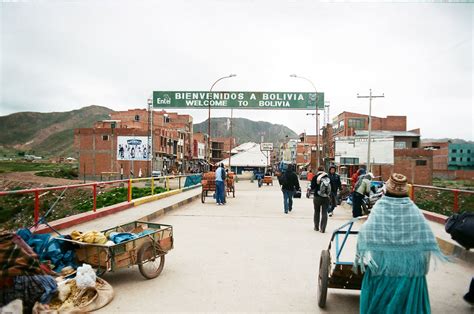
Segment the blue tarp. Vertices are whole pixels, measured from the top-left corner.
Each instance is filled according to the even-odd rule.
[[[70,248],[68,248],[66,243],[59,241],[47,234],[33,234],[27,229],[20,229],[16,232],[36,253],[41,261],[51,261],[54,267],[53,270],[57,272],[61,271],[65,266],[71,266],[74,268],[78,268],[74,261],[74,251]]]
[[[185,188],[188,187],[201,183],[202,175],[200,174],[196,175],[191,175],[186,177],[185,185],[184,186]]]

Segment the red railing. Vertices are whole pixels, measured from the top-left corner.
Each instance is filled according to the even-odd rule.
[[[150,181],[151,191],[151,195],[154,195],[155,180],[165,179],[165,187],[169,192],[170,188],[170,179],[178,179],[178,189],[182,188],[181,179],[187,177],[187,175],[179,175],[177,176],[168,176],[126,179],[78,184],[74,184],[68,185],[28,189],[20,190],[0,191],[0,197],[9,195],[20,194],[25,194],[34,193],[34,222],[37,223],[40,218],[40,193],[51,191],[58,191],[60,190],[92,187],[93,206],[92,210],[95,212],[97,209],[97,188],[98,186],[102,188],[106,186],[121,183],[127,183],[127,201],[132,202],[132,186],[134,182],[146,181]]]
[[[434,191],[438,191],[437,195],[432,196],[430,197],[435,199],[437,203],[444,205],[443,202],[446,202],[446,198],[441,197],[447,195],[447,193],[452,193],[452,198],[448,196],[452,201],[452,212],[457,213],[461,210],[460,201],[460,196],[463,196],[467,198],[464,203],[467,208],[463,208],[464,210],[468,210],[474,212],[474,191],[470,190],[453,189],[447,188],[437,187],[431,186],[419,185],[413,184],[415,185],[410,185],[410,189],[409,193],[410,198],[416,203],[418,201],[422,202],[424,200],[417,200],[421,197],[416,197],[416,192],[422,192],[423,190]],[[428,208],[422,208],[426,210],[431,210]]]

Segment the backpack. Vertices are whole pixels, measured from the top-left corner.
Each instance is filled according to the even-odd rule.
[[[278,175],[278,179],[280,186],[286,185],[288,180],[287,179],[287,172],[282,173],[279,177]]]
[[[331,190],[330,179],[326,176],[320,179],[319,188],[317,192],[320,197],[329,197]]]
[[[221,176],[224,181],[225,181],[226,177],[226,172],[224,168],[221,168]]]
[[[455,214],[450,217],[446,220],[445,229],[447,233],[451,234],[451,238],[460,244],[468,250],[474,247],[474,213],[465,212],[460,214]]]

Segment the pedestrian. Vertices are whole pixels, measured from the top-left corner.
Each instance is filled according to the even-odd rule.
[[[287,170],[279,177],[282,178],[278,181],[280,182],[283,195],[284,205],[284,209],[285,215],[292,211],[293,203],[293,198],[295,191],[300,189],[299,181],[297,176],[294,170],[293,165],[288,165]]]
[[[329,203],[329,199],[331,191],[331,187],[330,180],[328,175],[325,171],[324,167],[320,166],[317,172],[312,179],[310,188],[314,191],[313,205],[314,207],[314,231],[321,231],[321,233],[324,233],[326,228],[327,222],[328,211]]]
[[[331,186],[330,203],[329,209],[328,212],[329,217],[332,217],[334,209],[336,208],[337,204],[337,194],[339,189],[340,191],[341,187],[341,182],[340,177],[336,172],[336,167],[335,165],[331,165],[329,169],[329,177]]]
[[[314,174],[312,168],[307,174],[307,180],[311,182],[313,177],[314,177]]]
[[[374,177],[372,173],[367,173],[369,174],[359,176],[357,183],[354,190],[353,197],[353,208],[352,213],[354,218],[358,217],[363,215],[362,210],[362,205],[365,195],[370,195],[371,181]]]
[[[366,172],[364,168],[360,168],[352,175],[351,180],[351,184],[352,188],[351,190],[353,193],[355,189],[355,185],[357,184],[359,176],[361,175],[365,175],[365,171]]]
[[[226,175],[223,163],[221,163],[215,172],[216,195],[216,201],[217,205],[225,205],[224,194],[225,187],[224,183],[226,176]]]
[[[361,226],[357,240],[356,258],[354,264],[354,271],[361,270],[364,274],[361,291],[360,304],[360,313],[430,313],[430,304],[426,278],[428,271],[431,257],[447,260],[439,250],[435,236],[421,211],[408,197],[408,188],[406,176],[394,172],[386,183],[386,194],[375,204],[367,221]]]

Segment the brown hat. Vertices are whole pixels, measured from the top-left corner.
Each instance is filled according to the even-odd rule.
[[[408,189],[407,180],[406,176],[397,173],[393,173],[390,178],[386,182],[386,187],[387,193],[394,195],[401,196],[408,196]]]

